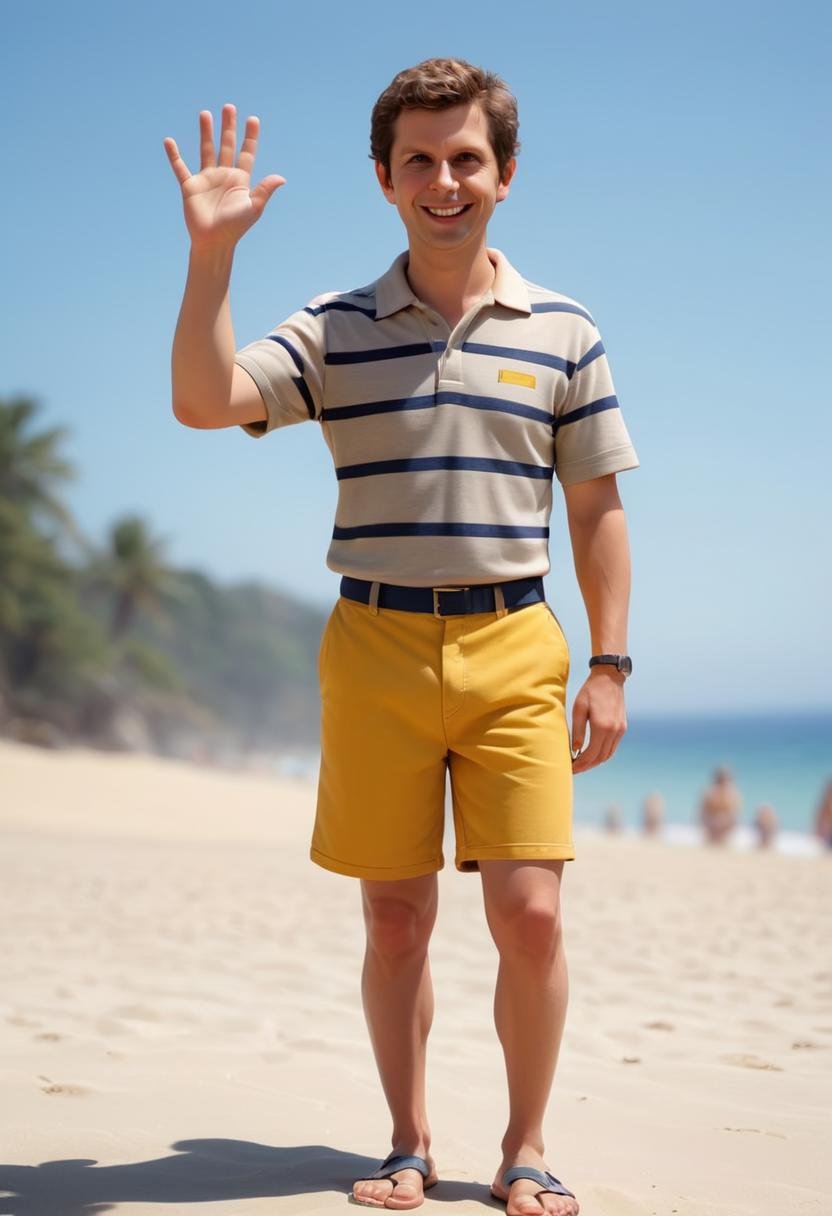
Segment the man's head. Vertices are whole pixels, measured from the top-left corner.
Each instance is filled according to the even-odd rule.
[[[416,109],[441,110],[454,106],[478,103],[486,117],[490,143],[502,181],[519,148],[517,103],[503,80],[494,74],[460,59],[434,58],[399,72],[376,101],[371,117],[370,154],[389,180],[391,157],[397,119],[403,110]]]
[[[377,102],[372,115],[371,143],[377,176],[386,199],[397,208],[408,233],[411,255],[419,248],[452,251],[484,248],[487,225],[496,204],[506,198],[516,165],[517,115],[515,100],[499,78],[460,60],[433,59],[398,74]]]

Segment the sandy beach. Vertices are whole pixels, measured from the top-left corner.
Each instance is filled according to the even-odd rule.
[[[389,1149],[388,1119],[365,1029],[358,988],[363,942],[357,882],[319,870],[307,859],[315,790],[309,782],[215,772],[150,757],[43,751],[0,742],[2,989],[0,993],[0,1216],[85,1216],[110,1210],[133,1216],[178,1212],[213,1216],[345,1212],[351,1180],[375,1166]],[[583,1216],[800,1216],[832,1212],[832,975],[827,929],[832,920],[832,859],[719,851],[577,832],[578,859],[565,868],[564,918],[571,987],[569,1014],[546,1130],[549,1165],[578,1195]],[[488,1197],[505,1116],[504,1075],[490,1010],[497,955],[483,920],[479,878],[456,873],[449,861],[440,878],[440,912],[431,953],[438,1008],[429,1047],[429,1105],[440,1184],[429,1193],[422,1212],[503,1210]]]

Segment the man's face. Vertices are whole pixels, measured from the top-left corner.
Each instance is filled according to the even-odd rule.
[[[396,119],[394,140],[391,152],[389,178],[380,164],[376,162],[376,172],[385,197],[396,206],[407,230],[411,249],[419,247],[452,252],[466,246],[484,246],[486,227],[496,204],[507,196],[515,165],[513,158],[501,179],[489,136],[488,119],[477,102],[438,110],[404,109]]]

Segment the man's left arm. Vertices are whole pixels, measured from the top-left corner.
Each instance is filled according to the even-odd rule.
[[[603,653],[627,654],[627,623],[630,588],[630,560],[626,521],[618,492],[615,473],[563,487],[576,574],[587,612],[593,655]],[[573,763],[573,773],[583,772],[610,759],[627,728],[623,685],[626,678],[611,665],[598,665],[593,667],[575,699],[572,712],[572,749],[580,753]],[[584,751],[587,724],[590,732],[589,743]]]

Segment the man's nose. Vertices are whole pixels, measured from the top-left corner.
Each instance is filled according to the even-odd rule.
[[[434,179],[432,183],[433,187],[437,189],[454,191],[458,189],[458,183],[452,171],[450,164],[446,159],[438,162]]]

